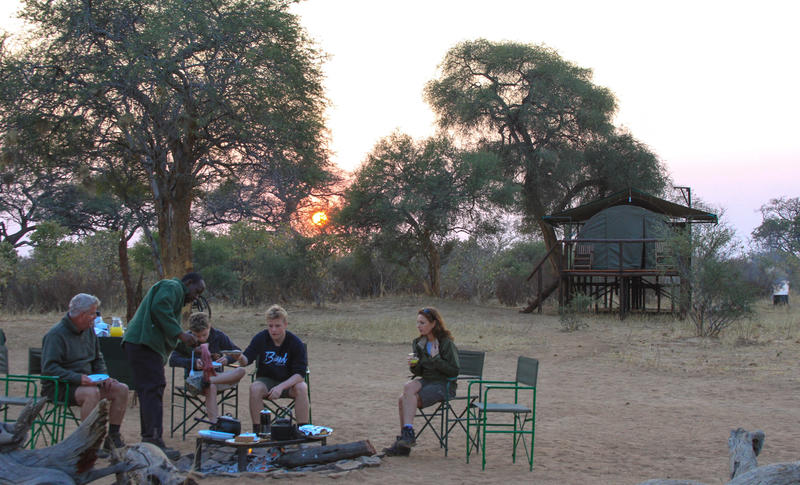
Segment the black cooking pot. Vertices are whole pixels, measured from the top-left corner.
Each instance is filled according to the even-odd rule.
[[[239,420],[228,415],[223,416],[219,416],[216,423],[203,419],[195,417],[197,421],[209,424],[211,424],[210,429],[213,431],[218,431],[237,435],[241,433],[241,424]]]
[[[271,425],[271,438],[275,441],[284,441],[296,439],[297,435],[297,425],[292,422],[291,418],[280,418],[273,421]]]

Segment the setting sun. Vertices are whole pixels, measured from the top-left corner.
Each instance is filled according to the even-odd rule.
[[[322,226],[326,224],[328,220],[326,213],[322,211],[318,211],[313,214],[311,218],[313,224],[317,225],[318,226]]]

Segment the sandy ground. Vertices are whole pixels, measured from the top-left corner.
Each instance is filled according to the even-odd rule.
[[[507,309],[493,313],[520,323],[520,338],[514,345],[486,353],[485,378],[504,379],[513,375],[518,354],[540,359],[534,469],[531,473],[522,459],[512,465],[509,436],[491,436],[486,471],[481,471],[479,458],[465,464],[464,433],[453,435],[448,458],[429,434],[423,436],[409,458],[386,458],[380,467],[349,472],[337,480],[346,483],[441,483],[634,484],[652,478],[679,478],[724,484],[728,475],[727,439],[732,428],[763,429],[767,435],[759,464],[800,460],[800,398],[797,320],[793,320],[783,334],[749,346],[683,337],[673,323],[656,322],[624,323],[608,318],[574,333],[561,332],[557,317],[522,315]],[[379,449],[390,444],[399,427],[395,402],[408,371],[404,363],[408,344],[368,344],[314,334],[307,338],[311,359],[312,410],[315,423],[330,426],[335,430],[328,443],[341,443],[368,439]],[[9,336],[12,372],[25,373],[28,346],[36,345],[36,328],[46,330],[52,323],[35,316],[28,319],[3,317],[0,324]],[[138,442],[138,407],[129,410],[122,430],[128,443]],[[188,454],[194,450],[194,440],[165,437],[168,444]],[[262,481],[252,478],[205,478],[202,484],[255,483]],[[303,483],[331,483],[332,478],[310,474],[301,479]],[[240,417],[245,421],[247,385],[241,385]],[[227,331],[243,348],[250,337]],[[462,348],[481,349],[480,342],[463,342]]]

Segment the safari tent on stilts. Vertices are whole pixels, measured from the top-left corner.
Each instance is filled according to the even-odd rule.
[[[547,223],[561,228],[565,236],[535,268],[528,279],[537,283],[538,292],[523,312],[542,311],[543,301],[557,290],[559,306],[567,305],[579,293],[591,298],[594,310],[598,312],[619,312],[621,319],[630,312],[678,312],[681,292],[687,291],[682,282],[668,243],[674,227],[689,230],[694,223],[717,223],[717,215],[691,208],[691,199],[687,197],[687,206],[656,197],[634,188],[629,188],[580,206],[543,217]],[[553,250],[560,250],[555,277],[558,281],[545,286],[546,260]]]

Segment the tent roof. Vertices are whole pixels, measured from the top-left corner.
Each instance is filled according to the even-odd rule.
[[[608,196],[568,210],[546,216],[542,218],[551,225],[576,223],[583,223],[599,212],[609,207],[620,205],[632,205],[644,208],[654,212],[674,218],[684,219],[690,222],[704,222],[717,223],[717,215],[712,213],[688,207],[656,197],[634,188],[619,191]]]

